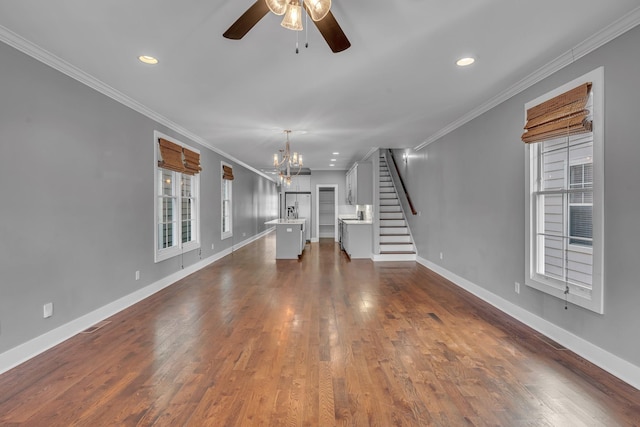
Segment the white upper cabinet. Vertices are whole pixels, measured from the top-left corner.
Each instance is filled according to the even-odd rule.
[[[347,173],[346,178],[346,202],[351,205],[369,205],[373,204],[373,170],[372,163],[368,162],[356,163]]]
[[[290,192],[307,192],[311,191],[311,175],[298,175],[291,177],[291,185],[287,188],[285,184],[285,190],[283,191]]]

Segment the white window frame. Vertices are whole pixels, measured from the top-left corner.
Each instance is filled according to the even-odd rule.
[[[232,165],[221,161],[220,171],[221,183],[221,240],[229,238],[233,236],[233,180],[228,180],[222,179],[223,171],[223,166],[232,167]],[[228,218],[229,230],[225,231],[224,227],[225,223],[225,210],[224,212],[225,201],[224,197],[225,193],[225,187],[227,184],[229,187],[229,216]]]
[[[199,248],[201,247],[200,236],[200,179],[199,174],[191,175],[183,175],[188,176],[192,179],[192,195],[191,199],[194,205],[192,208],[192,217],[193,223],[191,233],[193,237],[191,241],[182,243],[182,202],[181,183],[183,174],[158,167],[158,161],[160,157],[158,139],[162,138],[188,149],[199,154],[200,151],[158,131],[154,131],[154,221],[154,260],[156,263]],[[177,225],[174,230],[173,246],[164,248],[159,248],[159,228],[160,216],[158,198],[161,197],[159,189],[159,181],[161,180],[163,171],[170,173],[172,177],[173,193],[176,201],[175,216],[174,221]]]
[[[573,250],[593,253],[592,266],[592,292],[570,292],[565,295],[566,283],[536,273],[537,258],[544,252],[538,247],[537,230],[539,218],[537,213],[542,212],[537,205],[537,181],[539,172],[538,157],[542,142],[526,144],[525,152],[526,156],[525,167],[526,196],[525,209],[526,214],[525,253],[525,284],[543,292],[600,314],[604,313],[604,145],[604,68],[600,67],[564,85],[525,104],[525,123],[527,110],[586,82],[593,82],[592,91],[593,149],[593,247],[570,245]]]

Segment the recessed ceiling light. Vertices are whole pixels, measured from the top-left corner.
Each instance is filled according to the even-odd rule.
[[[341,153],[337,152],[334,152],[331,154],[335,155],[339,155]]]
[[[333,162],[337,161],[337,159],[331,159],[331,162]]]
[[[475,61],[475,59],[471,57],[465,57],[456,61],[456,63],[457,65],[462,67],[470,65],[474,63]]]
[[[336,166],[333,164],[328,165],[331,167],[332,167]]]
[[[159,61],[155,57],[146,55],[142,55],[137,58],[140,60],[140,61],[146,64],[154,65],[158,63]]]

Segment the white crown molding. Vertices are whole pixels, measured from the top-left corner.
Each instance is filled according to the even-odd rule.
[[[12,31],[0,25],[0,41],[22,52],[47,65],[107,96],[189,139],[232,161],[269,180],[275,182],[273,178],[256,169],[242,161],[220,150],[212,145],[206,140],[131,98],[64,60],[49,52]]]
[[[369,159],[375,152],[379,150],[379,147],[371,147],[370,149],[365,155],[362,159],[361,161],[365,161]]]
[[[432,135],[420,144],[414,147],[414,151],[418,151],[479,116],[509,99],[577,60],[616,38],[640,24],[640,6],[626,15],[582,42],[513,85],[469,112]]]

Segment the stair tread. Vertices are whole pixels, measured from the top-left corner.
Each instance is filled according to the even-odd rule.
[[[379,242],[380,253],[384,255],[414,255],[417,252],[406,249],[415,249],[414,243],[411,240],[405,217],[400,205],[398,196],[390,174],[390,170],[384,158],[382,156],[379,171],[379,195],[380,217],[379,232],[382,239],[392,239],[392,241],[383,241]],[[387,224],[397,224],[395,225],[384,225]]]

